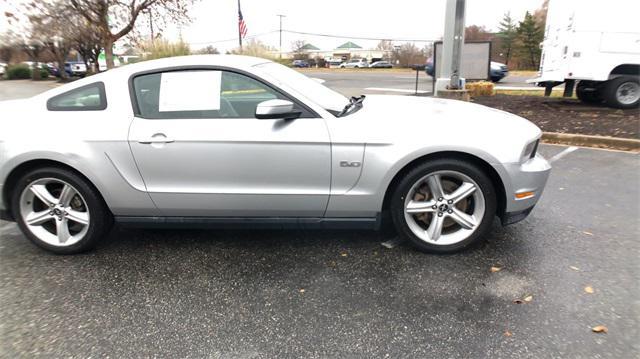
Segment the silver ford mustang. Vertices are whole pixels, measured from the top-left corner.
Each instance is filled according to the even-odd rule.
[[[420,250],[443,253],[458,251],[480,240],[489,230],[496,215],[505,225],[525,219],[539,199],[550,171],[550,164],[536,152],[542,131],[521,117],[475,104],[431,98],[373,95],[348,99],[294,70],[263,59],[225,55],[170,58],[129,65],[68,84],[28,99],[0,102],[0,213],[3,219],[16,221],[26,236],[37,245],[55,253],[76,253],[92,247],[116,223],[147,226],[341,227],[378,229],[387,220]]]

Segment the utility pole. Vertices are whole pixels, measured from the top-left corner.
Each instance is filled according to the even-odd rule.
[[[451,72],[449,89],[460,89],[460,72],[463,41],[464,34],[465,6],[465,0],[456,0],[453,44],[452,55]]]
[[[443,96],[461,96],[463,99],[469,96],[464,94],[464,90],[461,81],[461,64],[462,48],[464,41],[465,12],[466,0],[446,0],[445,24],[441,60],[440,73],[435,83],[435,95],[440,97]]]
[[[283,17],[286,17],[286,15],[279,14],[275,15],[279,17],[279,58],[282,59],[282,21]]]

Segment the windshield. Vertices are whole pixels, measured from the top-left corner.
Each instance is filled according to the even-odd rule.
[[[292,69],[277,63],[271,62],[261,64],[254,66],[257,68],[275,84],[284,85],[294,89],[307,97],[328,111],[335,112],[339,112],[350,102],[346,97],[337,92],[332,90],[316,81]]]

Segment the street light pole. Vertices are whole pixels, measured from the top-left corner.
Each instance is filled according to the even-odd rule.
[[[286,15],[279,14],[275,16],[278,16],[279,18],[279,58],[282,59],[282,21],[283,17],[286,17]]]

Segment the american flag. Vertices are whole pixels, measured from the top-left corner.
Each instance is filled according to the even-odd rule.
[[[242,14],[240,7],[240,0],[238,0],[238,25],[240,37],[242,38],[246,37],[247,31],[247,27]]]

